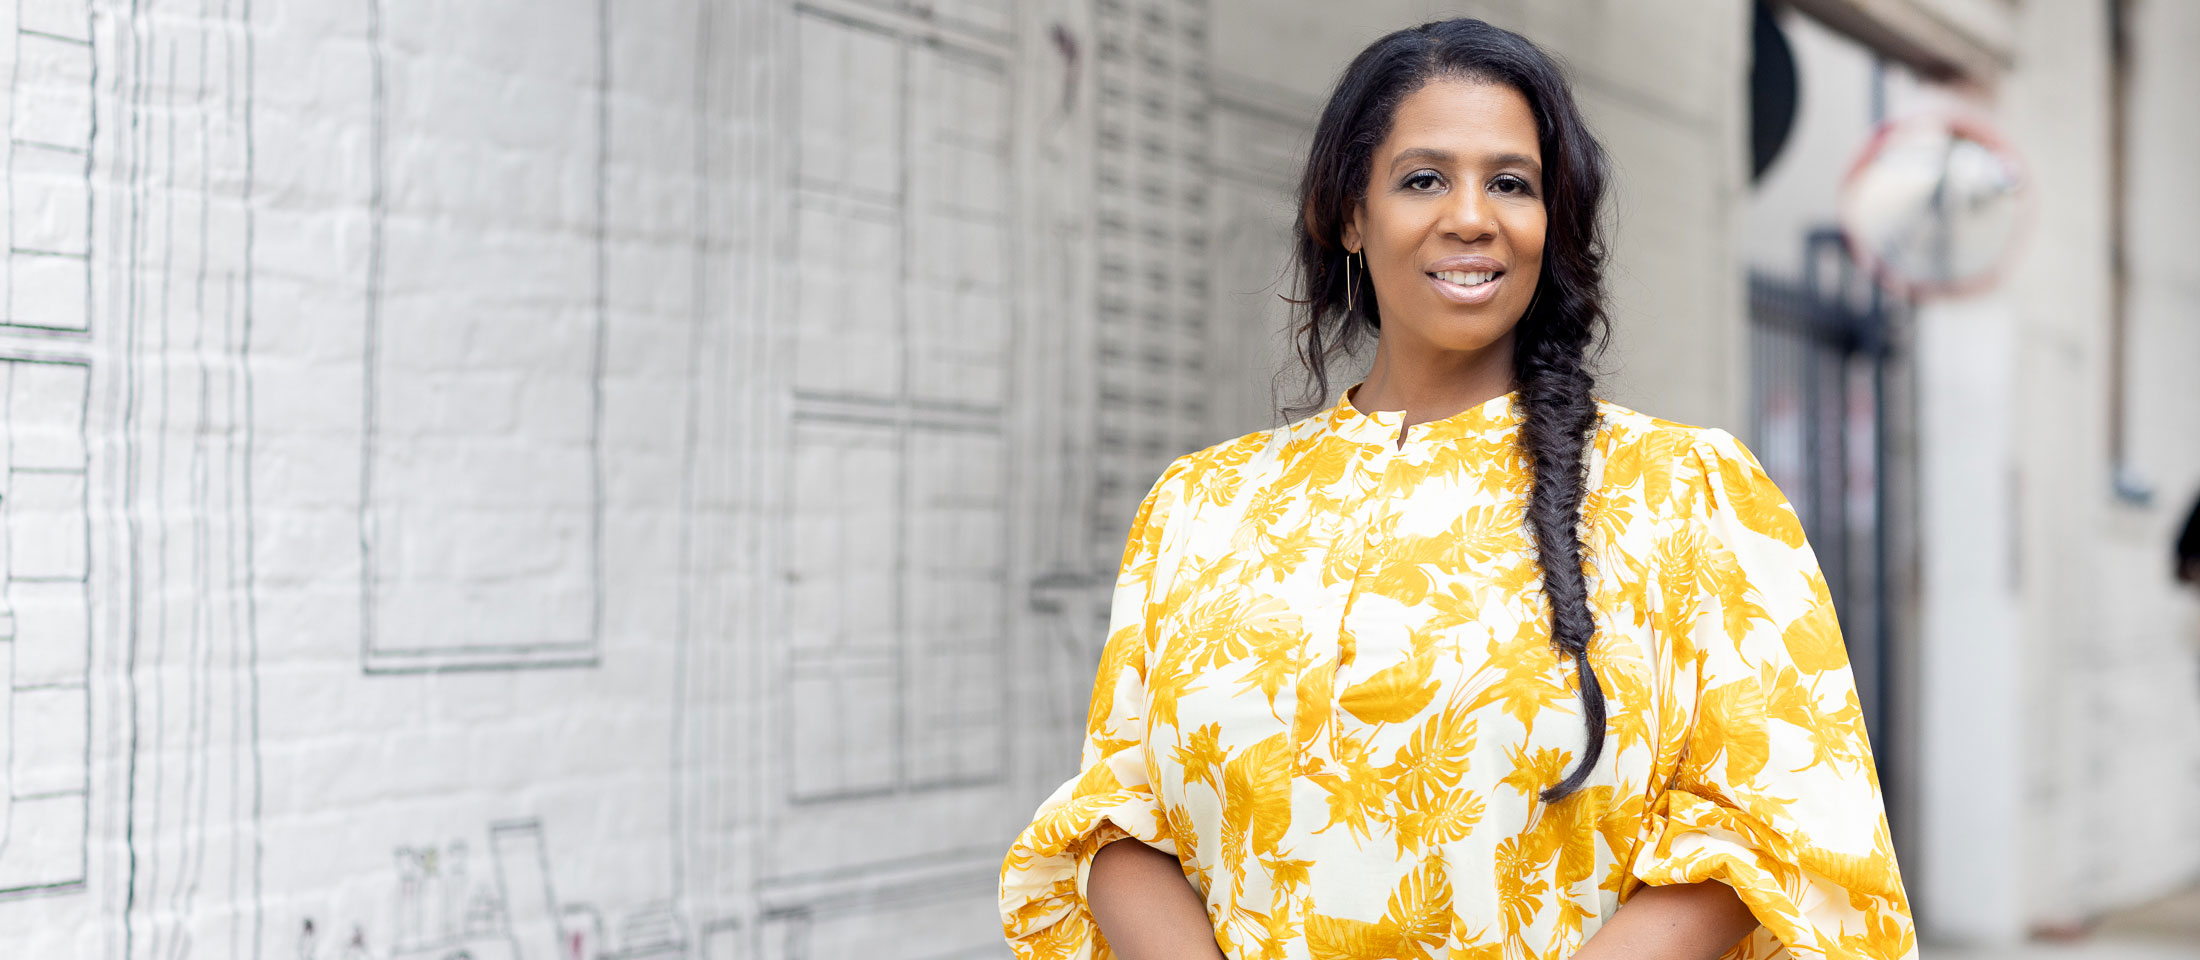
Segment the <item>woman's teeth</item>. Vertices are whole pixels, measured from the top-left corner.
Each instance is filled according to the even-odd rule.
[[[1497,272],[1479,272],[1444,271],[1434,273],[1433,276],[1453,284],[1470,287],[1491,281],[1497,276]]]

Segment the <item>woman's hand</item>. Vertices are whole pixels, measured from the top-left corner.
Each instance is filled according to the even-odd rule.
[[[1644,887],[1620,907],[1575,955],[1572,960],[1715,960],[1758,926],[1758,922],[1730,887],[1716,880],[1691,884]]]
[[[1087,881],[1088,905],[1110,947],[1121,960],[1223,960],[1200,895],[1184,876],[1176,857],[1128,838],[1108,844],[1095,855]],[[1727,884],[1709,881],[1694,884],[1645,887],[1627,902],[1591,938],[1572,960],[1716,960],[1759,924]]]
[[[1201,896],[1186,878],[1177,858],[1131,838],[1108,843],[1095,854],[1087,880],[1087,904],[1110,948],[1122,960],[1223,960]]]

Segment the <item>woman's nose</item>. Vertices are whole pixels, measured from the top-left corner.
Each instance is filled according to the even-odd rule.
[[[1456,193],[1450,203],[1446,204],[1442,226],[1447,233],[1467,242],[1473,242],[1487,237],[1494,233],[1496,226],[1493,209],[1489,199],[1478,191],[1464,190]]]

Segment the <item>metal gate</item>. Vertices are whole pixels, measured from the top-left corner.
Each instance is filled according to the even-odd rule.
[[[1796,509],[1822,568],[1840,619],[1867,724],[1883,770],[1887,768],[1885,732],[1890,638],[1888,503],[1888,373],[1891,355],[1888,336],[1895,307],[1856,267],[1835,229],[1818,229],[1808,233],[1801,277],[1780,277],[1753,270],[1748,279],[1751,357],[1752,449]]]

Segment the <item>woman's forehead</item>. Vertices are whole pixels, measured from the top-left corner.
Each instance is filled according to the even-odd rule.
[[[1537,121],[1527,99],[1514,88],[1500,83],[1441,78],[1423,86],[1400,101],[1378,160],[1387,163],[1416,159],[1436,161],[1485,161],[1507,155],[1534,159],[1540,156]]]

